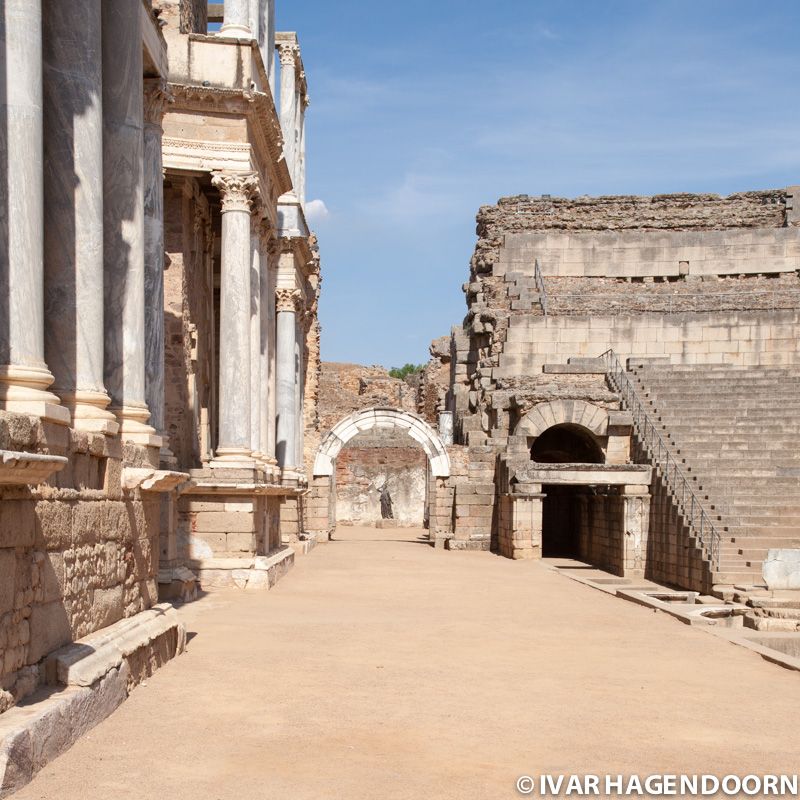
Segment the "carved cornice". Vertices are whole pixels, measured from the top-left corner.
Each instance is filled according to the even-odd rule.
[[[169,104],[174,102],[174,96],[168,83],[161,78],[145,78],[144,83],[143,106],[145,124],[161,126],[163,117]]]
[[[170,83],[169,88],[175,101],[175,105],[183,111],[206,113],[211,109],[222,113],[251,115],[253,111],[257,122],[258,134],[273,165],[282,160],[284,141],[279,119],[271,95],[263,92]],[[287,172],[285,177],[276,176],[277,182],[276,190],[278,195],[291,189],[291,179]],[[203,148],[210,143],[199,143],[197,148]],[[181,145],[186,146],[186,140],[180,139]],[[225,144],[220,144],[219,149],[225,150]]]
[[[251,212],[251,204],[258,195],[259,187],[258,178],[255,173],[212,173],[212,184],[220,193],[222,209],[222,213],[237,211]]]
[[[276,308],[277,312],[289,312],[300,313],[302,306],[302,300],[300,291],[296,289],[278,288],[275,293],[276,301]]]

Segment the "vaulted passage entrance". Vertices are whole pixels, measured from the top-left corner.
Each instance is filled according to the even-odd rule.
[[[442,525],[430,525],[430,520],[436,518],[441,496],[446,494],[445,483],[450,474],[450,461],[444,444],[436,431],[421,417],[399,409],[369,408],[352,414],[340,421],[325,437],[316,456],[307,523],[308,530],[329,535],[337,526],[337,507],[355,516],[360,499],[358,490],[354,492],[353,485],[357,479],[363,480],[364,503],[373,505],[372,516],[380,515],[378,523],[402,522],[394,507],[398,501],[407,500],[404,495],[409,489],[406,475],[395,480],[399,465],[390,463],[377,451],[382,450],[387,453],[394,448],[385,446],[400,442],[417,445],[428,459],[419,477],[418,493],[424,500],[424,519],[431,530],[441,530]],[[349,483],[349,499],[343,495],[341,504],[337,502],[337,474],[347,476]],[[362,461],[355,470],[351,462],[354,455]],[[349,442],[363,446],[346,449]],[[336,464],[340,457],[344,462],[340,465]],[[406,520],[415,524],[418,520]]]

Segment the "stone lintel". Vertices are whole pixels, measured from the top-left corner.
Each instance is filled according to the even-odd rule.
[[[548,464],[532,463],[529,467],[521,468],[515,471],[514,479],[516,483],[562,484],[569,485],[613,485],[617,486],[638,485],[649,487],[651,480],[651,467],[644,465],[565,464]]]

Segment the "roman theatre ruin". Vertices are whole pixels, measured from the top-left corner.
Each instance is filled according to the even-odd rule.
[[[306,114],[312,112],[299,35],[275,30],[274,1],[84,0],[80,15],[65,0],[7,0],[0,5],[3,69],[15,75],[0,103],[2,175],[0,226],[0,797],[16,790],[124,701],[132,689],[186,647],[186,630],[178,607],[208,592],[268,592],[314,547],[321,558],[348,526],[413,527],[446,563],[502,557],[600,569],[607,580],[644,581],[738,610],[748,629],[798,642],[800,573],[800,186],[736,193],[562,198],[519,194],[478,210],[477,241],[465,283],[466,317],[430,346],[430,361],[411,376],[395,378],[382,368],[320,361],[321,247],[306,217]]]

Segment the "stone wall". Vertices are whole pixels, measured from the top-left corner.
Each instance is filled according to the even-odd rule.
[[[792,204],[794,189],[768,189],[770,190],[736,193],[725,197],[714,194],[696,194],[682,193],[648,196],[611,196],[567,198],[523,195],[501,198],[496,205],[481,207],[478,216],[479,234],[494,235],[501,230],[505,232],[553,230],[564,231],[647,230],[711,231],[725,229],[783,227]]]
[[[504,346],[492,371],[494,380],[511,378],[525,372],[539,373],[545,363],[564,363],[572,356],[597,356],[612,347],[622,360],[630,356],[668,356],[673,363],[726,363],[744,366],[794,364],[800,362],[800,311],[783,310],[772,312],[747,311],[724,313],[693,313],[671,314],[644,313],[634,316],[520,316],[511,320]]]
[[[195,180],[169,177],[164,190],[165,260],[164,283],[165,312],[165,402],[167,429],[171,449],[182,467],[198,467],[210,457],[214,430],[216,376],[212,370],[216,360],[213,297],[213,239],[210,229],[208,205]]]
[[[34,689],[42,679],[40,660],[53,650],[157,604],[157,584],[160,495],[122,490],[123,466],[147,467],[145,450],[127,444],[124,451],[117,438],[79,432],[23,415],[0,412],[0,449],[67,456],[67,465],[46,483],[38,486],[0,486],[0,651],[0,713]]]
[[[343,448],[336,461],[336,524],[351,524],[372,525],[383,518],[381,497],[384,486],[391,502],[392,517],[402,525],[422,527],[425,520],[427,469],[427,458],[423,450],[406,435],[386,435],[378,430],[355,437]]]

